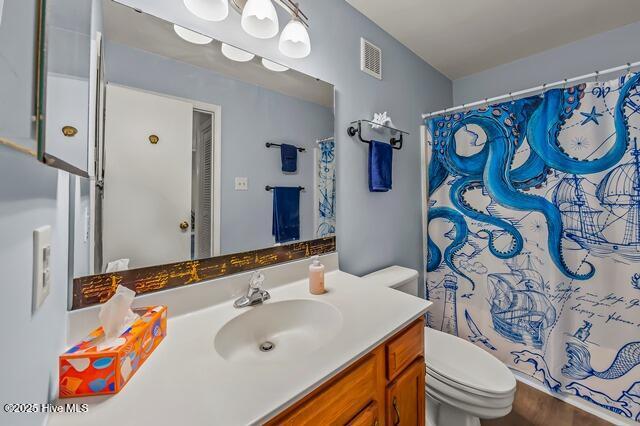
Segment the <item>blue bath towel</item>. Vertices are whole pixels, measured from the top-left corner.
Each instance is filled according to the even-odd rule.
[[[273,187],[273,206],[272,229],[272,234],[275,238],[276,243],[283,243],[300,239],[300,224],[299,207],[300,191],[298,187]]]
[[[369,145],[369,156],[368,160],[369,180],[369,188],[370,192],[386,192],[392,189],[392,163],[393,149],[391,145],[386,143],[375,141],[371,141]]]
[[[282,144],[280,148],[281,153],[282,171],[285,172],[296,172],[297,168],[297,147],[287,144]]]

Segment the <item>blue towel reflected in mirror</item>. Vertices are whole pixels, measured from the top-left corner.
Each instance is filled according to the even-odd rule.
[[[280,147],[281,155],[282,171],[290,173],[296,172],[297,168],[297,162],[298,148],[295,146],[287,144],[282,144]]]
[[[377,141],[370,141],[369,146],[368,171],[369,171],[369,188],[370,192],[386,192],[392,189],[392,167],[393,147],[389,144]]]
[[[275,238],[275,243],[284,243],[300,239],[300,217],[299,212],[300,190],[298,187],[273,187],[273,206],[272,229],[272,233]]]

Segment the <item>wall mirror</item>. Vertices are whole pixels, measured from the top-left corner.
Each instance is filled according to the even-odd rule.
[[[331,236],[335,233],[334,89],[332,85],[216,40],[114,2],[107,0],[98,3],[102,20],[96,78],[97,89],[95,175],[89,179],[76,179],[72,192],[74,278],[231,254]],[[67,99],[71,108],[87,108],[88,100],[79,98]],[[282,151],[283,143],[296,148]]]

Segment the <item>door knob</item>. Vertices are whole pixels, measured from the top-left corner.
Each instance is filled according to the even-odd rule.
[[[186,231],[189,227],[189,223],[186,221],[182,221],[179,226],[181,230]]]

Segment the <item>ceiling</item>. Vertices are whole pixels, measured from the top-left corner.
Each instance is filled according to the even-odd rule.
[[[391,0],[345,0],[426,61],[451,79],[456,79],[615,28],[640,20],[640,0]]]
[[[216,73],[293,97],[318,104],[333,109],[333,85],[291,69],[284,72],[273,72],[266,69],[260,62],[261,58],[257,55],[253,60],[243,63],[232,61],[222,55],[220,48],[221,44],[217,39],[206,45],[198,45],[187,42],[178,37],[174,31],[173,24],[154,17],[109,0],[103,0],[104,36],[108,41],[121,44],[210,70]],[[107,51],[106,60],[109,60]]]

